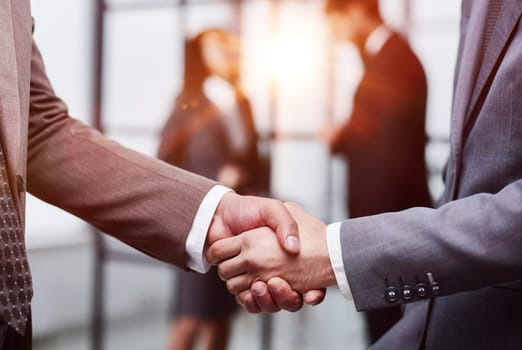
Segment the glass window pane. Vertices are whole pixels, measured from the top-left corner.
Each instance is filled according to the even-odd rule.
[[[153,9],[155,10],[110,13],[106,15],[105,71],[104,80],[105,93],[104,98],[104,124],[107,130],[114,129],[139,130],[143,132],[155,133],[165,118],[171,106],[174,94],[179,87],[181,80],[181,56],[182,49],[181,34],[178,27],[178,17],[174,9]]]

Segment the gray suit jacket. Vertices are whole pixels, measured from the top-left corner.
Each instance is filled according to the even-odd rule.
[[[461,35],[455,85],[451,138],[451,152],[445,175],[446,188],[439,209],[415,208],[401,212],[345,221],[342,225],[341,242],[346,272],[357,309],[364,310],[414,302],[407,306],[404,318],[375,345],[375,349],[417,349],[423,346],[428,349],[519,349],[522,345],[522,28],[520,24],[522,2],[518,0],[505,0],[488,47],[481,53],[487,10],[487,0],[464,0],[462,6]]]
[[[25,188],[38,197],[84,219],[101,230],[109,233],[140,250],[165,261],[185,267],[185,242],[195,214],[202,199],[214,182],[192,174],[132,151],[104,138],[100,133],[71,118],[64,103],[56,97],[46,75],[42,59],[32,37],[32,23],[29,0],[1,0],[0,5],[0,137],[6,157],[9,181],[20,216],[24,219],[24,208]]]

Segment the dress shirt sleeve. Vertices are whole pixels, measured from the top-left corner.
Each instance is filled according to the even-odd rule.
[[[210,267],[204,255],[205,244],[208,230],[216,209],[224,195],[233,190],[221,185],[216,185],[210,189],[202,201],[199,207],[188,235],[185,247],[187,255],[187,267],[199,273],[207,273]]]
[[[337,222],[327,226],[327,245],[331,263],[335,276],[336,280],[341,292],[345,298],[349,300],[353,300],[349,284],[346,275],[343,258],[340,238],[341,222]]]

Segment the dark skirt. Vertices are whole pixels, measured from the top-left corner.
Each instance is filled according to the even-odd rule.
[[[229,293],[224,282],[219,278],[216,267],[212,267],[207,274],[200,274],[193,272],[178,270],[176,284],[176,292],[174,295],[173,312],[174,316],[197,316],[195,317],[214,319],[231,315],[237,308],[235,296]]]

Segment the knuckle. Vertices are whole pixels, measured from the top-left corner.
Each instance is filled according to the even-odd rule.
[[[246,292],[241,293],[241,299],[245,308],[246,308],[249,313],[258,313],[262,311],[252,295],[249,291],[244,291]]]
[[[209,251],[212,257],[213,257],[218,261],[222,259],[224,254],[224,249],[223,245],[218,243],[216,243],[212,246],[210,247]]]
[[[244,254],[243,262],[244,266],[246,266],[249,270],[253,268],[255,265],[255,260],[252,256],[251,254]]]
[[[271,313],[275,313],[281,310],[281,308],[276,304],[272,301],[267,301],[263,306],[263,310],[266,312]]]
[[[295,312],[301,309],[303,305],[303,300],[301,297],[297,296],[296,295],[293,299],[286,302],[282,304],[283,309],[284,309],[290,312]]]
[[[244,306],[248,311],[248,312],[253,314],[257,314],[261,312],[261,310],[257,305],[253,304],[248,304]]]
[[[227,283],[226,284],[227,288],[231,293],[235,294],[241,291],[238,287],[236,283],[234,283],[234,281],[229,280],[225,282]]]
[[[243,300],[240,296],[241,295],[235,295],[235,297],[237,304],[244,306],[245,306],[245,302]]]

